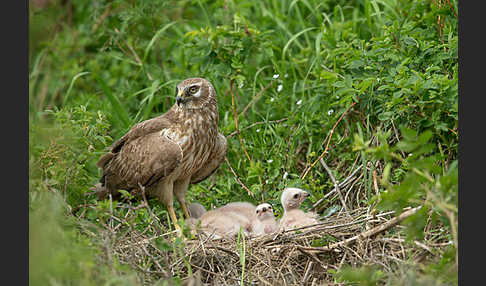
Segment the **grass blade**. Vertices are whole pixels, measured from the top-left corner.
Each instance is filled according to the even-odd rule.
[[[77,74],[76,74],[73,78],[69,86],[63,101],[63,105],[65,105],[66,104],[68,99],[70,95],[74,84],[76,80],[80,77],[90,73],[91,72],[82,72]]]
[[[156,33],[152,38],[145,50],[143,59],[143,63],[145,63],[149,53],[151,49],[155,43],[157,39],[161,36],[163,32],[165,32],[168,28],[177,23],[178,22],[174,21],[167,24],[156,32]]]
[[[113,95],[109,88],[106,84],[102,78],[97,75],[95,75],[95,79],[101,87],[111,104],[115,112],[115,117],[118,118],[123,128],[126,128],[130,126],[131,122],[128,112],[121,104],[117,97]]]
[[[282,60],[285,60],[285,54],[290,44],[297,39],[300,35],[304,34],[304,33],[314,29],[317,29],[317,27],[309,27],[299,32],[291,37],[284,47],[282,51]]]

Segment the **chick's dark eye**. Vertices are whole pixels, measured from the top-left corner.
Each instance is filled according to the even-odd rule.
[[[296,194],[292,197],[297,198],[299,197],[299,194]]]

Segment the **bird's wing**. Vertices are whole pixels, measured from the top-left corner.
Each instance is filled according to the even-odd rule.
[[[110,151],[101,157],[97,163],[97,167],[101,168],[113,158],[115,154],[119,152],[123,146],[129,142],[148,134],[158,131],[160,131],[173,125],[171,118],[173,112],[171,108],[168,112],[158,117],[153,118],[139,123],[135,125],[123,136],[118,140],[111,145]]]
[[[216,141],[216,145],[212,153],[209,158],[210,158],[209,162],[192,175],[191,179],[191,183],[194,184],[198,183],[204,180],[213,174],[225,158],[228,146],[227,145],[227,140],[225,136],[218,132],[218,136]]]
[[[111,148],[111,152],[115,153],[119,151],[120,149],[125,143],[145,135],[151,133],[167,128],[173,125],[173,123],[171,119],[172,117],[173,110],[171,109],[166,113],[162,115],[139,123],[135,125],[121,138],[113,144]]]
[[[160,135],[160,132],[154,132],[127,142],[122,147],[104,167],[103,173],[114,173],[128,187],[137,187],[139,183],[145,186],[149,186],[172,173],[180,164],[183,156],[182,150],[178,144],[164,136]]]

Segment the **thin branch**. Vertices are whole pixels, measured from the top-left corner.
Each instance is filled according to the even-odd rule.
[[[341,202],[347,215],[350,216],[349,211],[347,207],[341,192],[339,188],[339,185],[333,175],[331,170],[327,165],[321,157],[320,162],[325,169],[326,170],[335,186],[335,188],[339,196]]]
[[[159,219],[155,216],[150,207],[147,200],[145,192],[145,187],[138,183],[139,186],[142,192],[142,196],[145,206],[153,219],[159,221],[159,223],[160,223]]]
[[[281,118],[283,119],[268,121],[264,121],[256,122],[244,128],[239,131],[235,131],[230,134],[225,137],[228,138],[229,138],[233,136],[249,129],[253,127],[258,125],[274,123],[279,123],[288,120],[288,118]]]
[[[244,115],[251,105],[259,99],[263,94],[263,93],[271,87],[275,81],[275,79],[272,79],[270,83],[269,83],[252,99],[238,116],[239,117],[243,115]]]
[[[135,59],[135,60],[138,64],[145,72],[150,81],[154,80],[153,79],[149,72],[143,68],[143,63],[138,55],[132,46],[127,42],[125,42],[126,46],[129,48],[133,55]],[[116,33],[120,34],[119,30],[116,28],[114,29]],[[121,46],[121,45],[118,44],[119,48],[123,51],[124,51]],[[126,52],[125,53],[128,57],[128,53]]]
[[[378,226],[347,239],[334,243],[328,246],[320,247],[303,247],[304,250],[315,251],[330,251],[339,247],[346,246],[358,240],[358,239],[362,239],[370,237],[386,230],[396,225],[405,219],[415,214],[419,210],[420,210],[422,206],[417,207],[413,208],[404,212],[398,216]]]
[[[357,102],[353,102],[348,108],[340,117],[331,130],[329,134],[327,143],[325,148],[321,155],[305,170],[301,176],[301,179],[304,179],[308,173],[319,161],[319,160],[323,158],[327,152],[329,145],[331,139],[335,129],[344,116]]]
[[[455,9],[452,4],[449,0],[446,0],[446,1],[456,17],[457,18],[458,18],[458,14],[455,10]]]
[[[248,193],[248,195],[252,195],[250,196],[254,197],[254,193],[247,187],[245,186],[239,178],[238,176],[231,166],[231,165],[228,160],[226,156],[225,159],[225,161],[227,165],[228,165],[236,180]]]
[[[360,165],[347,177],[339,184],[340,187],[344,187],[355,175],[362,167],[364,165]],[[322,198],[317,201],[310,209],[311,211],[313,210],[319,205],[328,197],[332,195],[333,193],[337,191],[337,189],[335,188],[329,192]]]
[[[238,118],[236,110],[236,104],[233,92],[233,80],[230,80],[230,92],[232,99],[232,104],[234,117],[236,130],[241,146],[246,156],[250,162],[252,161],[247,151],[243,142],[243,140],[240,133],[239,128]]]

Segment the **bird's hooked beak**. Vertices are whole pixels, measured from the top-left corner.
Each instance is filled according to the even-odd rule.
[[[310,196],[310,194],[308,192],[304,191],[303,191],[301,196],[300,198],[300,202],[303,202],[306,198]]]
[[[176,98],[176,102],[179,107],[180,107],[181,103],[184,103],[183,95],[183,91],[182,90],[178,90],[177,93]]]

